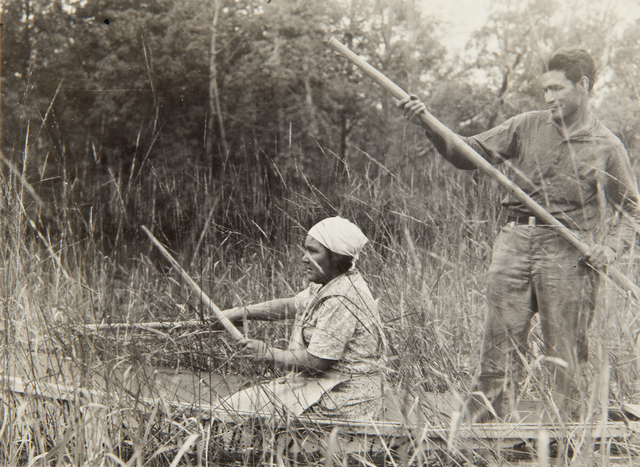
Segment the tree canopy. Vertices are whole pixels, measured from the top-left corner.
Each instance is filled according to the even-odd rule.
[[[101,220],[106,224],[145,212],[160,226],[181,235],[189,230],[198,207],[193,205],[193,192],[202,191],[202,206],[214,203],[216,187],[240,183],[253,189],[238,191],[238,205],[255,211],[256,222],[281,200],[283,185],[341,195],[351,174],[385,168],[398,175],[429,163],[432,150],[426,142],[417,140],[418,151],[407,149],[407,127],[392,98],[359,71],[326,47],[326,40],[335,36],[402,87],[425,98],[433,114],[458,133],[471,134],[488,128],[517,113],[543,107],[537,78],[547,55],[560,46],[581,46],[590,50],[601,66],[594,102],[599,117],[623,140],[634,161],[639,145],[640,26],[626,23],[602,5],[584,0],[495,1],[486,25],[474,34],[464,54],[449,56],[439,39],[442,33],[415,0],[99,0],[81,3],[65,0],[8,0],[3,3],[2,66],[2,152],[54,205],[73,195],[80,211],[102,206]]]

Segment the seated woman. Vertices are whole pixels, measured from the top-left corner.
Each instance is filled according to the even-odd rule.
[[[274,300],[225,311],[226,316],[232,320],[246,318],[268,320],[286,319],[295,313],[294,327],[287,350],[274,348],[259,340],[247,339],[240,341],[244,351],[259,359],[271,362],[284,369],[345,379],[326,393],[305,412],[330,417],[358,419],[376,415],[381,403],[383,378],[381,369],[384,337],[377,305],[366,282],[354,268],[355,261],[368,239],[356,225],[341,217],[332,217],[324,220],[312,227],[305,240],[303,260],[310,283],[309,287],[294,297]]]

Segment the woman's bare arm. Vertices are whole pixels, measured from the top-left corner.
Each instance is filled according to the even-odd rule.
[[[242,307],[238,307],[223,311],[223,313],[230,321],[238,321],[247,318],[247,319],[273,321],[286,319],[295,317],[295,304],[293,296],[292,298],[275,299]]]
[[[316,357],[308,353],[307,349],[291,350],[285,350],[273,348],[269,346],[263,341],[252,339],[245,339],[238,342],[243,346],[243,350],[248,351],[257,358],[261,360],[271,362],[286,370],[303,371],[324,371],[328,369],[334,361]]]

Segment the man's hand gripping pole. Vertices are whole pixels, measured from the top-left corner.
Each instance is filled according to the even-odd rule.
[[[483,172],[501,184],[508,192],[525,205],[534,216],[548,224],[554,226],[559,234],[583,255],[587,254],[590,250],[589,246],[576,237],[569,229],[529,196],[513,182],[464,142],[454,133],[426,110],[420,114],[420,119],[429,127],[429,131],[437,134],[452,144],[458,152],[462,154],[478,168]],[[333,36],[328,43],[330,47],[356,65],[366,74],[399,100],[409,98],[408,94],[378,70],[348,48]],[[609,267],[604,273],[620,286],[633,295],[636,301],[640,301],[640,288],[633,283],[630,279]]]

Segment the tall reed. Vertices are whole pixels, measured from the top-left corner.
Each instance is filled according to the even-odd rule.
[[[0,250],[0,298],[2,305],[2,347],[0,355],[3,389],[0,462],[7,464],[71,463],[75,465],[176,463],[188,458],[197,463],[213,461],[215,434],[203,420],[159,402],[151,405],[142,397],[154,391],[159,368],[192,370],[207,392],[209,375],[217,375],[216,391],[229,393],[246,381],[258,381],[279,373],[275,368],[258,367],[243,360],[222,331],[208,327],[153,330],[117,327],[96,333],[82,325],[209,319],[210,314],[137,230],[144,223],[167,245],[208,295],[222,308],[292,295],[306,286],[298,248],[308,228],[323,217],[339,214],[357,223],[371,240],[358,264],[379,300],[389,349],[390,387],[404,391],[467,392],[478,360],[484,310],[484,281],[491,254],[491,244],[500,227],[499,191],[491,181],[472,173],[457,172],[432,154],[424,153],[411,165],[387,168],[365,153],[350,162],[365,169],[341,168],[341,184],[319,189],[296,156],[284,166],[273,160],[267,175],[230,163],[218,175],[203,167],[184,175],[148,161],[140,177],[109,169],[106,182],[97,184],[90,170],[79,180],[61,180],[72,189],[60,192],[53,220],[39,217],[22,180],[11,173],[1,180],[0,230],[4,236]],[[586,368],[585,401],[601,381],[605,360],[613,404],[636,400],[639,387],[635,304],[609,284],[592,330],[592,360]],[[520,397],[544,400],[544,365],[535,365],[540,339],[536,326],[531,334],[532,353]],[[246,333],[285,346],[290,327],[271,323],[252,323]],[[72,396],[56,399],[44,397],[55,382],[79,389]],[[13,377],[32,382],[28,392],[13,391]],[[635,250],[628,259],[627,273],[637,275]],[[592,417],[603,405],[591,403]]]

